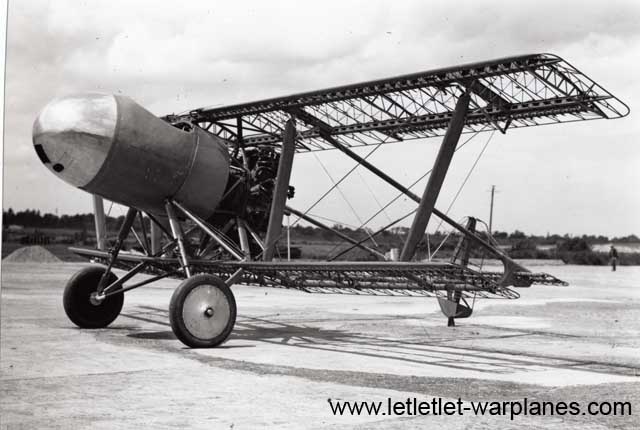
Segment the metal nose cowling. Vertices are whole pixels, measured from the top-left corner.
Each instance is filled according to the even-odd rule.
[[[203,218],[211,216],[223,195],[229,175],[229,156],[225,142],[216,136],[197,127],[189,131],[179,129],[152,114],[128,97],[98,94],[88,94],[54,99],[42,111],[35,121],[33,128],[34,148],[43,164],[61,179],[74,186],[112,201],[147,212],[164,215],[166,199],[177,200]]]
[[[45,106],[34,122],[33,129],[33,144],[38,156],[45,166],[60,178],[74,186],[82,188],[94,179],[102,166],[113,143],[117,120],[117,106],[115,98],[111,95],[95,94],[88,94],[79,96],[69,96],[55,99]]]

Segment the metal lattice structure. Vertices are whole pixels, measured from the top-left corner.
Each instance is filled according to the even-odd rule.
[[[193,259],[190,263],[195,272],[212,274],[224,278],[229,277],[240,269],[244,272],[242,283],[300,290],[311,293],[331,293],[367,295],[443,297],[449,291],[458,291],[465,298],[496,298],[517,299],[520,295],[510,288],[500,285],[504,273],[476,271],[464,266],[442,262],[416,263],[384,262],[239,262],[226,262]],[[147,264],[146,273],[153,274],[172,271],[180,264],[177,258],[157,258],[121,253],[115,267],[128,270],[141,263]],[[520,272],[515,275],[519,282],[562,286],[566,283],[550,275],[542,273]],[[109,253],[102,251],[73,248],[74,253],[103,262],[108,261]],[[176,272],[173,277],[183,277],[182,273]]]
[[[334,145],[327,141],[328,136],[349,147],[363,146],[444,135],[452,116],[455,105],[462,94],[469,92],[471,96],[471,108],[465,120],[464,133],[497,130],[505,134],[506,129],[594,119],[623,117],[629,113],[628,106],[560,57],[548,53],[514,57],[447,68],[248,103],[210,109],[195,109],[184,115],[168,115],[164,119],[174,124],[197,125],[231,142],[242,141],[245,146],[266,145],[279,145],[286,121],[293,115],[299,119],[297,146],[297,152],[333,149]]]
[[[246,284],[299,290],[304,292],[419,297],[436,297],[449,326],[472,315],[475,298],[519,298],[515,289],[537,285],[568,285],[551,275],[529,271],[476,231],[476,220],[470,216],[465,227],[434,207],[462,133],[475,133],[575,121],[620,118],[630,113],[626,105],[564,60],[554,55],[538,54],[489,61],[212,109],[200,108],[183,115],[169,115],[159,120],[127,98],[113,99],[115,130],[98,137],[111,143],[102,164],[85,189],[129,206],[111,250],[70,249],[74,252],[105,265],[84,268],[71,278],[65,290],[63,302],[66,314],[77,326],[91,328],[106,327],[121,313],[124,293],[165,278],[184,279],[172,295],[169,311],[172,332],[190,347],[214,347],[225,341],[235,325],[236,307],[231,285]],[[290,181],[295,152],[319,151],[335,148],[419,205],[397,261],[363,243],[286,204],[293,195]],[[377,262],[286,262],[274,260],[285,214],[293,214],[367,252]],[[443,137],[422,198],[350,148],[436,136]],[[450,262],[412,262],[433,214],[462,234]],[[51,127],[35,127],[38,137],[52,135],[53,143],[75,147],[87,137],[75,121],[62,133]],[[503,273],[485,272],[468,268],[474,246],[503,263]],[[99,103],[87,96],[77,100],[82,119]],[[130,233],[135,237],[140,250],[121,252]],[[145,272],[151,277],[132,283],[132,278]],[[115,267],[128,271],[119,279],[112,271]],[[401,218],[374,233],[368,239],[400,222]],[[147,235],[145,213],[152,227]],[[139,157],[146,161],[141,171]],[[140,235],[133,225],[139,222]]]

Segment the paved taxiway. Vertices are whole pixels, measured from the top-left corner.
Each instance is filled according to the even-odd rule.
[[[640,418],[640,267],[623,267],[615,274],[602,267],[557,266],[540,268],[571,282],[571,287],[536,287],[519,291],[523,297],[519,301],[489,300],[477,301],[474,316],[449,329],[434,299],[313,295],[292,291],[246,287],[234,287],[239,316],[231,339],[219,349],[189,350],[175,339],[168,324],[167,306],[176,281],[166,280],[127,294],[123,313],[108,330],[78,330],[66,319],[60,300],[65,283],[81,264],[2,264],[0,427],[4,428],[221,428],[248,429],[263,426],[282,428],[434,428],[487,427],[580,428],[638,428]],[[519,400],[525,397],[543,401],[631,401],[634,415],[622,417],[517,417],[514,421],[501,417],[452,416],[396,417],[333,417],[327,399],[401,401],[409,397],[428,400],[435,396],[468,400]]]

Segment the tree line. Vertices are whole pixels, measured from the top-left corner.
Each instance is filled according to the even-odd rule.
[[[69,215],[59,215],[48,213],[42,213],[38,210],[29,209],[15,212],[11,207],[3,212],[3,219],[2,223],[4,228],[14,225],[30,228],[59,228],[83,230],[94,230],[94,218],[92,213]],[[635,243],[640,242],[640,238],[633,234],[621,237],[610,237],[602,235],[591,235],[573,236],[566,234],[528,235],[521,231],[517,230],[513,232],[494,231],[492,236],[500,244],[511,244],[526,240],[538,244],[556,244],[574,238],[579,238],[590,244],[615,242],[620,243]],[[333,233],[311,226],[296,225],[291,228],[292,237],[296,239],[309,240],[330,240],[334,239]],[[408,227],[395,227],[375,236],[383,241],[402,241],[410,231]],[[358,237],[366,237],[374,232],[370,229],[353,229],[343,225],[335,224],[332,228],[343,233],[354,235]],[[107,229],[117,229],[124,216],[114,217],[106,216]],[[447,232],[436,232],[433,236],[434,242],[445,236]],[[519,248],[528,248],[525,243],[520,243]]]
[[[59,228],[83,230],[86,229],[90,230],[94,228],[94,217],[92,213],[69,215],[59,215],[48,213],[42,213],[38,210],[29,209],[21,211],[14,212],[12,208],[3,211],[3,217],[2,224],[4,229],[11,225],[17,225],[29,228]],[[118,224],[124,217],[114,217],[106,216],[107,228],[117,228]]]

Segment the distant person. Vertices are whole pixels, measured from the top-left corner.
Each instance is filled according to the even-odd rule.
[[[616,268],[618,260],[618,253],[616,249],[613,245],[611,245],[609,253],[610,263],[612,267],[612,271],[616,271]]]

